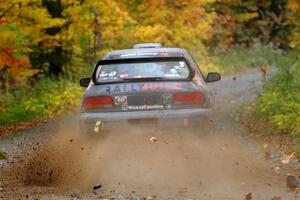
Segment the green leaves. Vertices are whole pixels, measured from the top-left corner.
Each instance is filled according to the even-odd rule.
[[[264,88],[264,92],[259,96],[257,100],[258,106],[258,111],[261,113],[263,117],[267,119],[273,129],[278,133],[283,133],[287,134],[300,136],[300,92],[300,78],[299,80],[300,73],[300,69],[294,66],[279,66],[277,74],[269,81],[265,84]]]
[[[50,80],[42,80],[39,85],[32,87],[24,87],[23,89],[19,89],[18,92],[13,95],[7,94],[4,98],[7,102],[3,103],[6,105],[2,109],[0,117],[0,124],[7,125],[14,124],[20,121],[27,121],[33,119],[48,119],[61,116],[65,114],[73,112],[79,109],[80,101],[80,97],[83,91],[83,89],[76,84],[71,82],[65,81],[54,82]]]
[[[45,118],[51,118],[75,111],[79,109],[80,100],[80,96],[83,92],[81,88],[73,83],[65,81],[61,81],[57,83],[55,83],[49,80],[45,80],[39,88],[36,89],[38,94],[33,96],[33,98],[28,99],[25,101],[26,111],[38,113]]]
[[[0,150],[0,160],[7,159],[4,153]]]

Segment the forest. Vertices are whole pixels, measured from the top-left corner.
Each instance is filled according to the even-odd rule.
[[[249,126],[257,131],[262,128],[255,126],[257,121],[264,122],[262,126],[264,131],[268,130],[271,134],[283,134],[300,138],[300,19],[300,0],[138,0],[9,0],[0,0],[0,132],[14,131],[78,111],[80,99],[83,89],[78,85],[79,78],[89,76],[95,64],[106,52],[117,49],[131,48],[134,43],[149,42],[158,42],[168,47],[182,47],[191,52],[201,68],[205,73],[209,71],[218,71],[224,74],[232,74],[252,68],[263,72],[267,70],[276,69],[276,73],[272,78],[265,80],[263,92],[253,101],[243,107],[242,112],[251,116],[247,122]]]

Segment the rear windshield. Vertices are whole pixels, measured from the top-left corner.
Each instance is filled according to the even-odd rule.
[[[176,79],[187,79],[190,75],[190,71],[185,61],[172,61],[150,62],[126,63],[111,64],[99,65],[96,71],[96,78],[97,82],[118,81],[135,79],[152,78],[154,79],[157,78],[161,80]]]

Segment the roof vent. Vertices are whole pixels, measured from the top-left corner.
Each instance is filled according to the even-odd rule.
[[[140,44],[135,44],[133,47],[133,49],[148,48],[161,48],[162,46],[162,44],[158,43],[138,43]]]

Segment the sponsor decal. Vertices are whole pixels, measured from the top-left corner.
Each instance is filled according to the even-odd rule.
[[[165,107],[162,105],[144,105],[140,106],[127,106],[127,109],[130,110],[153,110],[162,109]]]
[[[109,85],[105,86],[105,91],[109,93],[125,92],[144,91],[164,91],[168,92],[172,90],[180,90],[182,89],[182,85],[179,83],[171,83],[165,82],[167,83],[137,83],[127,84]]]
[[[128,109],[127,106],[128,108],[127,103],[128,105],[127,96],[123,95],[119,95],[121,96],[116,96],[114,97],[115,105],[121,107],[121,111],[122,110],[124,111]]]
[[[161,97],[162,100],[165,108],[170,109],[172,106],[173,97],[172,94],[166,93],[167,94],[163,94]]]
[[[115,101],[115,105],[118,105],[127,104],[127,96],[123,95],[121,96],[116,96],[114,97]]]
[[[124,54],[120,55],[120,57],[125,57],[140,56],[156,56],[160,54],[156,52],[140,52],[142,53],[138,53]]]
[[[173,96],[171,94],[167,93],[165,95],[164,93],[161,97],[162,101],[165,103],[172,102]]]
[[[114,89],[114,92],[121,92],[121,90],[119,86],[117,84]]]
[[[113,71],[109,73],[101,72],[102,73],[98,76],[101,78],[111,77],[115,77],[117,74],[117,72],[115,71]]]
[[[144,99],[144,103],[145,105],[149,105],[150,104],[148,100],[145,98]]]
[[[129,109],[128,108],[127,104],[123,104],[122,106],[121,104],[121,110],[125,111]]]

